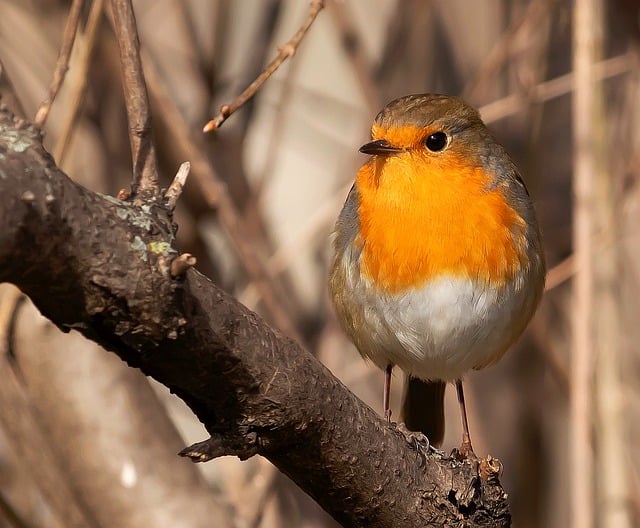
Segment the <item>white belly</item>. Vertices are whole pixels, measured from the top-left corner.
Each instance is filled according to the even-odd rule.
[[[499,359],[508,347],[521,333],[534,311],[540,294],[530,286],[536,282],[523,276],[504,286],[500,287],[475,282],[464,278],[444,276],[429,282],[420,288],[401,294],[384,294],[376,290],[351,267],[343,262],[345,274],[343,286],[346,290],[337,310],[354,314],[344,326],[362,355],[370,359],[382,369],[389,364],[396,365],[406,372],[423,379],[455,380],[472,368],[481,368]]]

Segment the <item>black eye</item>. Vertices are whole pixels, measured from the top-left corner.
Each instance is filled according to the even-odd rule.
[[[438,152],[442,150],[447,146],[448,140],[446,133],[442,132],[435,132],[426,138],[425,144],[428,149],[433,152]]]

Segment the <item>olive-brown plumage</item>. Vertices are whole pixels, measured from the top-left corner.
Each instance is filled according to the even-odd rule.
[[[424,431],[433,443],[440,443],[444,432],[443,409],[444,382],[455,380],[463,412],[462,376],[469,370],[481,368],[498,360],[524,329],[537,307],[544,286],[545,266],[540,234],[532,202],[515,165],[483,124],[477,111],[456,97],[428,94],[407,96],[388,103],[373,122],[371,141],[360,149],[371,156],[358,173],[335,228],[333,260],[329,286],[340,324],[362,354],[386,372],[385,413],[389,416],[388,397],[391,369],[397,365],[409,376],[403,403],[403,415],[409,429]],[[463,452],[472,452],[464,414]]]

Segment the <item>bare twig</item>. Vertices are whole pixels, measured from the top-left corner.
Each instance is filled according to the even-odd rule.
[[[541,103],[561,96],[571,92],[575,85],[574,73],[572,72],[539,84],[534,87],[528,95],[528,100],[518,94],[513,94],[482,106],[479,110],[485,123],[495,122],[517,112],[524,106],[532,102]],[[601,81],[632,71],[638,59],[632,51],[609,59],[593,64],[593,78],[597,81]]]
[[[570,390],[569,368],[565,361],[562,360],[560,350],[555,341],[550,338],[549,324],[550,318],[539,315],[533,318],[528,328],[527,333],[533,339],[536,344],[534,349],[545,364],[546,369],[560,390],[563,397],[568,401]]]
[[[203,128],[203,132],[208,132],[219,128],[226,119],[241,107],[256,94],[257,91],[280,66],[284,61],[295,54],[299,45],[303,38],[310,28],[317,16],[319,12],[323,9],[325,4],[324,0],[312,0],[308,16],[304,23],[298,30],[291,39],[279,48],[279,52],[277,56],[249,86],[230,104],[223,104],[218,115],[207,123]]]
[[[309,218],[306,224],[288,240],[284,241],[271,255],[266,262],[267,271],[271,276],[276,277],[285,272],[294,261],[296,256],[300,254],[300,250],[312,239],[322,232],[326,233],[334,222],[347,195],[352,183],[347,184],[323,203]],[[255,282],[251,281],[237,297],[246,305],[253,308],[261,299],[261,294]]]
[[[85,31],[78,44],[80,51],[78,55],[77,66],[72,72],[71,94],[70,98],[71,102],[68,106],[59,136],[53,150],[54,157],[59,165],[63,167],[65,155],[76,125],[84,99],[88,80],[88,72],[90,65],[103,9],[104,0],[94,0],[88,17]]]
[[[574,173],[574,208],[573,231],[576,264],[579,270],[573,282],[572,357],[570,392],[570,424],[571,526],[575,528],[590,528],[594,525],[593,510],[593,454],[590,440],[591,430],[590,410],[591,406],[593,348],[592,339],[593,288],[592,245],[593,224],[595,155],[594,150],[594,112],[595,96],[594,83],[595,37],[593,32],[597,0],[576,0],[573,15],[573,46],[574,88],[573,109]]]
[[[2,518],[6,519],[8,525],[14,528],[30,528],[30,524],[25,521],[21,516],[17,510],[11,503],[4,495],[0,489],[0,512]]]
[[[561,261],[548,270],[546,278],[545,288],[545,292],[554,289],[571,278],[579,271],[576,266],[576,262],[575,255],[572,253]],[[608,252],[613,251],[617,252],[617,246],[622,245],[625,239],[618,237],[611,237],[608,233],[600,231],[593,237],[591,242],[594,252],[601,254],[601,252]]]
[[[473,99],[481,87],[489,80],[494,81],[496,75],[506,60],[518,50],[517,42],[524,33],[533,27],[533,32],[539,23],[541,16],[548,14],[548,5],[553,0],[537,0],[530,3],[524,12],[512,22],[510,27],[507,30],[500,38],[486,57],[476,73],[467,84],[463,91],[464,98]]]
[[[175,208],[178,200],[182,193],[183,188],[190,171],[191,165],[189,162],[183,162],[179,168],[174,179],[165,193],[166,206],[168,210],[173,211]]]
[[[276,275],[282,273],[294,260],[296,255],[299,255],[301,248],[313,238],[320,233],[327,232],[334,223],[353,183],[350,182],[347,186],[342,187],[339,192],[335,194],[314,211],[307,222],[300,230],[300,231],[289,240],[284,242],[268,259],[268,266],[272,274]]]
[[[380,108],[380,98],[378,89],[372,75],[372,69],[362,47],[358,33],[358,27],[353,22],[353,18],[348,10],[349,6],[345,3],[330,2],[328,6],[328,10],[331,15],[336,28],[340,33],[342,46],[350,62],[351,68],[357,79],[361,89],[369,111],[374,116]]]
[[[225,186],[221,181],[210,161],[203,153],[202,136],[195,137],[184,118],[169,95],[152,59],[143,51],[143,58],[151,95],[157,103],[159,114],[162,120],[173,128],[176,147],[183,158],[191,160],[192,178],[198,186],[208,206],[218,210],[220,222],[227,232],[242,265],[251,281],[255,283],[260,293],[264,306],[275,326],[291,337],[300,339],[292,316],[286,310],[275,289],[275,281],[255,251],[256,243],[248,238],[245,227]]]
[[[573,253],[550,269],[548,270],[545,285],[545,292],[546,292],[555,288],[570,278],[575,274],[575,259]]]
[[[64,30],[62,40],[62,45],[60,49],[52,81],[49,87],[48,96],[41,104],[36,114],[34,121],[40,127],[44,126],[48,117],[51,106],[64,80],[68,67],[70,57],[76,35],[80,17],[84,4],[84,0],[73,0]]]
[[[202,72],[206,70],[205,62],[196,35],[197,31],[189,10],[188,3],[183,0],[172,0],[171,12],[175,14],[182,39],[185,43],[189,59],[193,61],[197,66],[198,70]]]
[[[85,526],[89,528],[97,528],[98,526],[78,496],[71,488],[65,468],[61,466],[60,459],[48,437],[48,432],[43,430],[42,423],[30,395],[17,371],[5,356],[0,361],[0,374],[2,381],[0,385],[0,399],[3,411],[0,415],[0,423],[19,460],[29,468],[29,472],[52,513],[52,517],[62,526]],[[30,439],[26,443],[23,439]]]
[[[601,85],[594,85],[591,140],[594,169],[594,195],[596,199],[591,212],[594,228],[607,250],[593,255],[593,316],[592,320],[594,363],[592,390],[595,412],[591,413],[595,428],[595,474],[598,480],[596,488],[597,519],[596,524],[604,528],[629,528],[633,525],[629,490],[629,474],[626,448],[628,420],[626,416],[624,390],[622,381],[624,340],[624,312],[620,286],[621,245],[618,240],[620,223],[621,199],[616,180],[610,175],[618,173],[614,159],[620,159],[624,156],[610,148],[608,143],[618,146],[617,141],[611,133],[611,128],[618,128],[624,120],[607,112],[609,107],[605,103],[605,92]],[[596,57],[603,53],[604,31],[603,16],[604,2],[599,0],[594,3],[594,22],[590,32],[594,35]],[[634,105],[619,105],[626,113]]]
[[[113,24],[119,45],[121,65],[123,76],[123,85],[129,125],[129,137],[131,146],[133,165],[132,197],[142,202],[153,201],[158,198],[160,192],[156,162],[155,150],[152,139],[151,120],[147,91],[143,73],[140,55],[140,48],[135,17],[131,0],[111,0],[113,19]]]
[[[294,81],[296,72],[300,64],[300,61],[292,61],[290,67],[286,70],[278,96],[278,100],[274,108],[274,117],[270,125],[269,142],[266,151],[266,156],[261,171],[261,175],[256,179],[256,183],[252,187],[252,194],[251,198],[255,204],[250,205],[251,210],[256,211],[260,211],[264,197],[264,192],[270,182],[273,175],[275,166],[281,152],[280,145],[285,134],[286,128],[285,123],[288,116],[287,110],[290,108],[291,95],[295,87]]]
[[[245,490],[253,492],[251,496],[257,499],[247,505],[251,509],[246,516],[247,519],[246,524],[249,528],[260,528],[268,502],[275,494],[277,487],[278,481],[282,474],[277,469],[277,468],[265,460],[265,464],[259,475],[261,481],[259,487],[254,484],[251,489]]]
[[[26,113],[13,85],[3,64],[0,58],[0,100],[2,104],[7,106],[17,114],[23,117],[26,117]]]

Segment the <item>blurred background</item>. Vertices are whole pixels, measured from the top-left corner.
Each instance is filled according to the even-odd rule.
[[[217,131],[204,137],[200,128],[223,104],[231,102],[259,73],[308,16],[309,2],[296,0],[134,0],[161,172],[166,187],[182,161],[189,160],[193,168],[176,214],[179,248],[197,256],[199,270],[282,330],[295,334],[359,397],[380,412],[383,374],[364,362],[340,331],[328,301],[326,282],[332,227],[363,157],[358,151],[378,110],[391,99],[411,93],[438,92],[462,96],[479,109],[486,123],[515,159],[535,201],[544,236],[549,272],[546,297],[526,333],[498,365],[467,376],[471,429],[477,454],[497,456],[505,466],[502,481],[509,496],[515,527],[569,527],[573,484],[586,478],[590,500],[577,506],[591,514],[594,526],[640,526],[639,265],[640,90],[639,75],[640,1],[596,2],[584,34],[594,37],[586,56],[595,80],[588,103],[591,142],[586,151],[574,148],[577,92],[588,86],[574,69],[580,49],[573,45],[575,5],[567,0],[329,0],[293,58],[283,65],[251,101]],[[224,458],[196,467],[174,455],[183,445],[206,438],[206,432],[177,398],[78,335],[60,333],[5,284],[0,305],[0,527],[149,526],[331,527],[336,524],[265,460]],[[85,0],[67,77],[44,128],[46,146],[69,177],[92,190],[113,195],[130,184],[131,163],[117,49],[107,2]],[[58,0],[0,0],[1,100],[31,119],[47,94],[71,2]],[[573,201],[581,152],[591,160],[592,195],[577,212]],[[583,464],[571,457],[579,440],[571,431],[586,418],[575,412],[576,397],[587,403],[587,453]],[[459,443],[460,429],[454,390],[447,393],[447,451]],[[402,379],[394,376],[392,404],[397,417]],[[589,286],[589,302],[571,292],[578,279]],[[576,218],[588,226],[588,237],[576,245]],[[586,376],[575,373],[578,362],[588,368]]]

